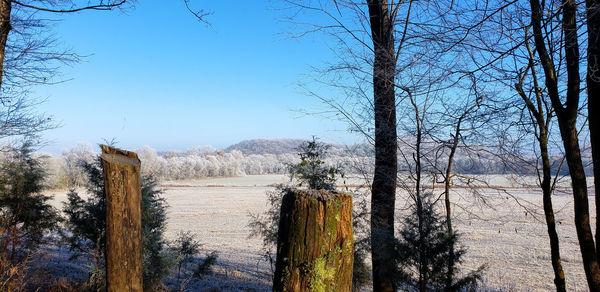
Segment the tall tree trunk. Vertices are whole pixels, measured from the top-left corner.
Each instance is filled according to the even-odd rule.
[[[451,177],[452,173],[453,161],[458,145],[462,119],[459,119],[456,126],[454,135],[448,159],[448,163],[446,168],[446,172],[444,178],[444,198],[446,213],[446,218],[447,232],[448,236],[452,236],[453,230],[451,212],[450,190],[451,184]],[[450,292],[453,282],[455,257],[454,252],[454,245],[450,245],[448,260],[447,262],[448,266],[446,277],[446,290]]]
[[[553,210],[552,201],[551,169],[548,150],[548,139],[547,131],[541,128],[539,143],[541,152],[542,160],[543,176],[541,186],[543,193],[543,205],[544,211],[550,243],[551,253],[551,260],[554,272],[555,279],[554,280],[557,292],[562,292],[566,291],[566,286],[564,273],[561,262],[559,244],[559,240],[556,228],[555,218]]]
[[[534,125],[538,130],[536,137],[540,149],[540,153],[542,161],[542,168],[541,187],[543,194],[543,206],[550,243],[551,255],[551,261],[555,276],[554,281],[557,292],[562,292],[566,291],[566,284],[560,256],[559,240],[556,228],[555,218],[552,203],[552,196],[553,192],[551,168],[548,149],[548,144],[549,128],[552,118],[552,114],[547,112],[544,108],[544,104],[541,87],[539,86],[537,74],[535,67],[534,54],[530,46],[528,41],[525,42],[528,53],[529,61],[529,68],[531,72],[536,100],[535,105],[524,91],[522,85],[525,76],[521,77],[519,83],[515,84],[515,88],[523,100],[529,112],[533,118]]]
[[[372,254],[373,286],[374,292],[387,291],[395,291],[394,270],[393,251],[394,239],[394,216],[397,168],[397,143],[395,97],[394,79],[396,61],[395,57],[393,29],[394,25],[392,21],[387,0],[368,0],[370,23],[374,52],[373,77],[375,130],[375,167],[372,187],[371,210],[371,238]]]
[[[568,77],[566,99],[566,108],[557,111],[558,119],[571,177],[574,198],[575,216],[575,223],[586,275],[590,291],[600,291],[600,267],[598,263],[592,232],[590,225],[588,195],[586,178],[581,156],[576,125],[579,103],[580,86],[578,32],[576,21],[576,4],[574,0],[563,0],[563,26],[565,42],[565,52],[566,66]],[[557,100],[552,102],[554,107],[561,101]]]
[[[5,54],[8,36],[12,28],[11,21],[11,14],[12,4],[11,0],[0,0],[0,89],[2,89],[4,74],[4,68]]]
[[[531,16],[535,43],[544,71],[549,98],[556,113],[571,179],[574,201],[575,224],[585,272],[590,291],[600,291],[600,268],[598,264],[595,244],[590,224],[587,184],[578,141],[578,135],[576,124],[578,114],[580,85],[579,68],[579,49],[577,36],[576,15],[576,5],[574,0],[562,0],[562,25],[564,33],[564,42],[567,76],[567,83],[566,102],[564,106],[560,98],[554,64],[547,51],[541,27],[542,19],[542,9],[538,0],[530,0],[532,12]]]
[[[559,125],[565,149],[567,163],[569,168],[572,186],[574,201],[575,225],[576,229],[585,272],[590,291],[600,291],[600,268],[597,261],[593,235],[590,225],[588,197],[586,179],[579,148],[575,119],[564,121],[559,120]]]
[[[600,0],[586,0],[586,9],[588,36],[588,51],[587,60],[588,64],[586,78],[588,98],[588,115],[594,175],[596,215],[596,248],[597,258],[600,259],[600,218],[599,214],[600,204],[600,117],[596,116],[600,111]]]
[[[425,246],[424,231],[423,204],[422,198],[423,198],[421,191],[421,177],[422,171],[421,156],[422,134],[422,128],[423,124],[419,114],[419,108],[410,91],[406,90],[409,96],[414,111],[414,115],[417,133],[416,136],[415,149],[415,153],[413,153],[413,159],[415,163],[415,200],[418,222],[418,232],[419,236],[418,243],[419,260],[418,265],[418,291],[423,292],[427,292],[428,277],[427,279],[428,258],[426,258],[424,244]]]

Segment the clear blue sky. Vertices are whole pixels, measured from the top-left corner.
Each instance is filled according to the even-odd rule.
[[[211,27],[198,22],[185,8],[182,1],[140,0],[134,9],[124,12],[86,12],[62,16],[62,21],[52,30],[63,45],[86,57],[83,62],[62,69],[63,78],[72,80],[62,84],[36,88],[36,94],[48,100],[38,108],[54,117],[62,126],[44,133],[43,138],[50,142],[45,151],[57,153],[80,142],[98,143],[103,138],[116,138],[120,147],[132,149],[145,145],[161,150],[184,149],[202,145],[210,145],[221,148],[245,139],[260,138],[308,138],[312,135],[319,135],[323,140],[340,143],[353,143],[357,138],[345,132],[345,124],[318,117],[301,117],[294,109],[319,109],[319,102],[301,93],[296,84],[311,72],[310,66],[320,66],[332,56],[326,42],[317,36],[289,40],[283,34],[289,26],[280,23],[282,12],[272,9],[270,1],[191,1],[193,6],[214,12],[207,19]]]

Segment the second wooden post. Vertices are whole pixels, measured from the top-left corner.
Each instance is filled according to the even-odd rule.
[[[273,291],[311,291],[324,292],[329,291],[350,292],[352,288],[353,256],[352,205],[351,195],[321,190],[305,190],[291,189],[283,196],[278,234],[276,271],[274,276]]]
[[[141,192],[140,171],[141,163],[137,156],[134,152],[126,151],[110,147],[102,144],[102,160],[106,199],[106,268],[107,292],[143,291],[142,270],[142,243],[141,220]]]

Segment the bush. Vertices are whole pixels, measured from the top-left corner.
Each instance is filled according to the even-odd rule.
[[[305,184],[310,189],[320,190],[321,189],[333,191],[336,187],[336,175],[343,177],[343,173],[338,169],[334,167],[328,167],[324,165],[325,163],[323,160],[329,148],[327,145],[317,142],[317,138],[313,137],[312,141],[308,141],[301,144],[298,149],[301,161],[297,164],[290,165],[289,168],[290,179],[291,181],[295,179],[299,181],[299,186]]]
[[[312,141],[304,142],[298,149],[301,162],[288,166],[291,181],[300,186],[304,185],[311,189],[335,190],[337,177],[344,177],[343,173],[338,168],[327,166],[323,160],[327,154],[328,146],[320,143],[313,137]],[[267,192],[269,208],[265,214],[250,214],[250,220],[248,226],[252,231],[250,237],[259,236],[263,241],[262,251],[265,259],[269,262],[272,274],[274,271],[275,260],[274,255],[277,242],[277,236],[280,214],[281,202],[284,194],[288,192],[289,187],[284,185],[277,185],[275,190]],[[368,233],[366,229],[365,220],[368,214],[365,200],[361,199],[358,208],[353,209],[353,226],[355,239],[354,252],[353,285],[356,290],[370,281],[370,271],[365,262],[368,252]],[[357,235],[361,235],[360,240]]]
[[[24,283],[26,264],[38,247],[47,241],[49,232],[55,229],[60,219],[58,212],[48,202],[51,197],[40,194],[46,174],[39,159],[33,159],[30,144],[26,143],[19,149],[10,149],[0,163],[0,287],[4,290],[18,290]]]
[[[171,248],[177,256],[176,287],[177,291],[186,291],[187,287],[191,281],[195,279],[198,280],[211,271],[212,266],[216,263],[217,257],[217,253],[215,252],[209,253],[204,260],[200,260],[199,256],[201,244],[192,233],[188,231],[189,232],[180,232],[176,240],[172,243]]]
[[[166,215],[167,205],[164,199],[160,197],[162,193],[154,176],[150,175],[144,175],[141,180],[142,208],[143,279],[145,291],[162,290],[163,286],[162,279],[169,274],[174,267],[178,266],[178,274],[182,267],[187,267],[191,263],[198,263],[191,277],[197,279],[209,272],[217,257],[216,253],[209,254],[203,261],[199,262],[197,258],[199,244],[188,232],[186,236],[181,236],[175,241],[174,246],[169,246],[164,236],[166,225]],[[66,227],[70,234],[65,234],[64,238],[69,245],[71,250],[75,252],[74,257],[85,255],[91,256],[94,263],[90,268],[90,276],[87,282],[79,288],[88,291],[99,291],[104,289],[105,285],[104,255],[105,249],[106,207],[103,175],[100,157],[91,162],[84,160],[80,162],[80,166],[87,175],[89,197],[85,200],[72,189],[68,194],[68,201],[64,204],[63,211],[66,215]]]
[[[106,215],[103,176],[100,158],[92,162],[82,162],[81,166],[88,176],[88,187],[89,197],[84,200],[72,189],[68,194],[68,201],[64,204],[63,211],[67,216],[66,227],[69,233],[64,236],[69,245],[71,250],[76,252],[74,257],[82,255],[91,255],[95,265],[90,270],[89,286],[102,288],[104,284],[104,262]],[[157,181],[152,176],[144,176],[141,183],[142,197],[142,237],[143,259],[143,275],[145,289],[153,289],[162,284],[162,278],[168,274],[170,269],[176,262],[166,249],[166,242],[164,235],[166,224],[166,203],[160,196],[161,192],[157,187]]]
[[[250,214],[250,219],[248,226],[251,230],[250,237],[260,237],[263,242],[262,248],[263,256],[269,264],[272,273],[274,273],[275,265],[275,260],[274,255],[277,243],[277,237],[280,214],[281,203],[284,194],[287,193],[288,188],[283,185],[279,185],[272,191],[268,191],[267,193],[269,208],[265,214]]]
[[[396,244],[397,275],[400,287],[408,288],[418,291],[460,291],[464,290],[475,291],[478,281],[481,277],[483,266],[461,278],[456,271],[448,288],[447,283],[448,259],[452,252],[455,266],[460,263],[465,250],[457,244],[459,237],[456,232],[449,234],[444,217],[436,212],[431,193],[426,193],[421,200],[417,201],[412,207],[411,214],[405,217],[400,232],[400,237]]]

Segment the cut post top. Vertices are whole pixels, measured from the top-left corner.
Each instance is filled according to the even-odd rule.
[[[347,193],[334,191],[324,190],[304,189],[294,188],[290,188],[287,192],[292,192],[299,198],[314,199],[322,201],[327,201],[333,198],[352,197],[351,195]]]
[[[112,163],[119,165],[123,165],[137,167],[141,167],[141,162],[135,152],[123,150],[105,145],[100,145],[102,150],[101,158],[106,161]]]

